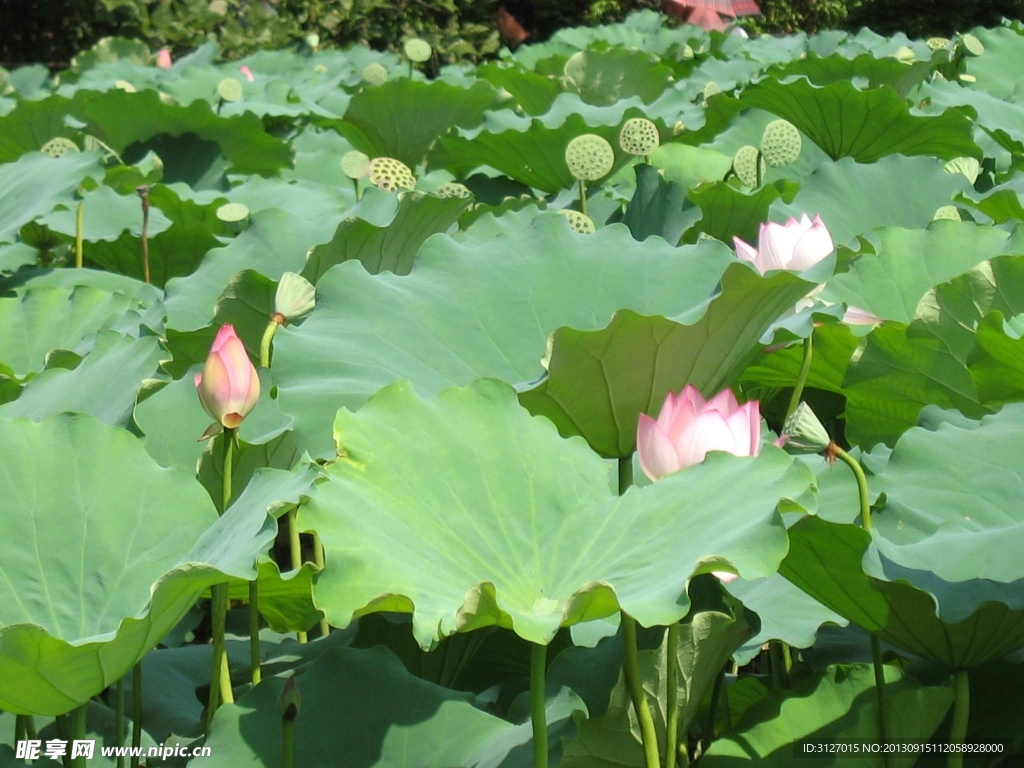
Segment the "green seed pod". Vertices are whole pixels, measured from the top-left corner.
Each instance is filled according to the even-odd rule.
[[[369,172],[370,158],[365,154],[355,149],[344,154],[341,159],[341,167],[346,176],[353,179],[360,179],[366,176]]]
[[[758,171],[757,164],[760,163],[760,177],[762,181],[767,171],[767,165],[756,147],[748,145],[740,148],[736,153],[733,160],[733,169],[737,176],[744,185],[753,188],[758,187]]]
[[[248,207],[241,203],[228,203],[219,207],[216,212],[216,215],[219,220],[228,223],[236,223],[245,221],[248,217],[250,213]]]
[[[461,183],[455,182],[447,182],[438,187],[435,191],[435,194],[444,198],[453,198],[468,199],[473,196],[471,190]]]
[[[427,61],[431,58],[432,50],[430,44],[423,40],[418,38],[412,38],[405,42],[404,47],[405,53],[409,60],[419,63]]]
[[[369,179],[372,184],[383,191],[396,192],[402,188],[411,190],[415,189],[416,181],[412,171],[403,163],[393,158],[379,157],[369,162]]]
[[[781,167],[795,162],[799,157],[802,146],[802,141],[798,130],[793,124],[783,119],[778,119],[768,124],[762,136],[761,145],[761,151],[767,164],[773,167]]]
[[[660,146],[660,136],[656,125],[651,121],[645,118],[631,118],[625,122],[620,132],[619,139],[620,148],[625,152],[632,155],[650,155]]]
[[[279,315],[283,321],[290,321],[311,312],[315,306],[315,287],[299,274],[292,272],[285,272],[279,281],[275,296],[275,316]]]
[[[782,436],[785,440],[783,446],[788,452],[796,454],[819,454],[825,451],[831,443],[829,435],[810,407],[804,402],[800,402],[793,414],[786,420]]]
[[[963,47],[971,56],[980,56],[985,53],[985,48],[982,42],[976,37],[968,33],[964,33],[960,38]]]
[[[960,157],[949,161],[943,166],[943,170],[949,173],[959,173],[965,176],[973,185],[980,174],[981,166],[977,159],[969,157]]]
[[[947,205],[937,209],[933,217],[933,220],[943,220],[962,221],[962,220],[958,207],[951,205]]]
[[[592,219],[585,215],[577,211],[568,209],[563,209],[557,212],[568,220],[570,226],[576,233],[583,234],[592,234],[596,232],[596,228]]]
[[[384,84],[388,78],[388,70],[379,63],[375,62],[366,66],[362,72],[362,78],[369,86],[378,86]]]
[[[721,89],[716,82],[710,81],[705,84],[703,91],[703,95],[705,100],[713,95],[721,93]]]
[[[290,677],[285,684],[279,697],[279,709],[283,720],[291,722],[295,720],[301,708],[301,698],[298,687],[295,681],[294,677]]]
[[[931,50],[935,51],[947,48],[951,42],[948,38],[938,37],[932,37],[927,40],[926,44]]]
[[[237,79],[228,77],[221,81],[217,86],[216,90],[219,97],[226,102],[233,102],[240,101],[243,96],[242,84]]]
[[[58,158],[69,152],[80,152],[78,147],[72,140],[62,137],[56,137],[46,142],[39,151],[53,158]]]
[[[906,63],[911,63],[915,61],[917,57],[912,48],[908,46],[902,46],[893,53],[892,57],[901,62]]]
[[[958,80],[967,83],[972,83],[977,82],[977,78],[973,75],[966,73],[962,73],[958,75]]]
[[[613,168],[615,160],[614,150],[607,140],[595,134],[584,134],[571,140],[566,148],[565,155],[565,161],[572,176],[578,180],[591,181],[597,180],[608,174]]]

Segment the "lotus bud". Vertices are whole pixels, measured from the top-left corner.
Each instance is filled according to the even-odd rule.
[[[278,285],[275,297],[274,321],[280,325],[309,313],[315,306],[315,287],[301,275],[291,272],[285,272],[282,276]]]
[[[255,78],[251,70],[248,66],[243,66],[239,68],[239,72],[246,77],[249,82],[254,82]]]
[[[242,341],[238,338],[231,324],[225,324],[219,329],[201,373],[196,374],[194,381],[200,401],[206,411],[221,427],[229,429],[237,428],[256,405],[260,394],[260,382],[258,374],[251,362]]]
[[[805,402],[801,402],[785,422],[780,442],[788,452],[796,454],[819,454],[825,451],[832,442],[827,432],[812,410]]]
[[[170,52],[168,48],[161,48],[156,55],[156,67],[163,69],[170,69],[172,66],[172,61]]]
[[[282,690],[278,700],[280,712],[283,720],[292,722],[296,719],[301,707],[301,698],[299,690],[294,677],[289,677]]]

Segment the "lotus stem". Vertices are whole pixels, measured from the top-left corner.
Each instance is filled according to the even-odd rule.
[[[953,716],[949,740],[951,744],[960,745],[965,743],[968,729],[970,701],[970,692],[969,679],[967,670],[958,670],[954,676],[954,693]],[[947,768],[963,768],[963,751],[951,751],[947,759]]]
[[[618,487],[619,495],[623,495],[632,484],[633,480],[633,475],[632,456],[627,457],[622,457],[618,459]]]
[[[665,750],[666,768],[674,768],[677,762],[676,757],[678,750],[679,703],[678,696],[678,658],[679,626],[678,622],[668,626],[666,642],[667,649],[666,668],[666,686],[667,706]]]
[[[294,752],[294,720],[282,719],[282,768],[293,768]]]
[[[635,620],[623,611],[620,616],[623,635],[623,664],[626,683],[640,727],[646,768],[661,768],[657,735],[653,718],[642,682],[639,664],[637,640],[637,629]]]
[[[250,640],[250,659],[251,681],[254,687],[261,682],[261,669],[259,627],[258,591],[258,573],[257,578],[249,583],[249,599],[248,604]]]
[[[149,190],[148,186],[143,185],[136,189],[142,201],[143,220],[141,234],[141,242],[143,258],[144,283],[150,283],[150,268],[148,238],[148,234],[150,203],[148,198]]]
[[[862,526],[866,530],[872,530],[869,489],[866,476],[859,462],[843,449],[833,443],[830,447],[836,457],[848,465],[855,475],[858,488]]]
[[[68,743],[70,738],[68,724],[68,719],[67,714],[56,716],[55,722],[58,738]],[[70,749],[67,749],[62,757],[62,764],[67,768],[72,768],[70,753]]]
[[[804,341],[803,348],[803,359],[794,388],[792,393],[784,422],[793,414],[800,403],[812,363],[813,349],[813,327],[811,332]]]
[[[84,740],[87,732],[87,718],[89,702],[88,701],[76,709],[72,712],[71,741]],[[84,755],[80,755],[72,759],[73,768],[86,768],[87,763],[87,759]]]
[[[271,344],[279,325],[276,319],[271,319],[268,324],[261,340],[260,353],[260,367],[265,368],[270,368],[270,358]]]
[[[133,668],[133,711],[132,740],[133,754],[130,761],[131,768],[138,768],[141,757],[140,753],[142,729],[142,692],[143,688],[142,671],[142,664],[141,659]]]
[[[320,537],[314,531],[313,535],[314,555],[314,562],[319,572],[322,572],[325,567],[325,551]],[[320,632],[322,637],[326,637],[330,632],[330,626],[326,617],[320,620]]]
[[[728,697],[723,695],[725,692],[725,666],[723,666],[716,678],[712,691],[712,696],[710,704],[710,714],[707,731],[710,740],[714,740],[717,735],[717,718],[722,699],[724,698],[727,706],[728,704]]]
[[[355,191],[355,196],[356,202],[360,202],[362,195],[362,190],[360,186],[359,179],[352,179]]]
[[[115,693],[115,746],[120,748],[124,746],[125,742],[125,705],[124,678],[123,676],[116,682]],[[117,759],[117,768],[124,768],[125,764],[125,758],[119,749]]]
[[[759,150],[758,152],[755,163],[756,183],[756,188],[760,188],[763,182],[763,178],[761,170],[761,164],[763,160],[763,155]]]
[[[83,268],[83,237],[84,215],[84,201],[80,201],[77,206],[76,215],[76,229],[75,252],[75,264],[78,269]]]
[[[38,737],[33,715],[26,715],[25,728],[26,726],[26,735],[28,739],[35,739]]]
[[[27,716],[23,715],[17,715],[15,722],[15,744],[16,744],[27,739]]]
[[[547,646],[533,643],[531,657],[530,692],[532,730],[533,734],[533,762],[534,768],[548,768],[548,737],[545,704],[545,679]]]
[[[788,676],[789,668],[786,662],[788,647],[783,641],[773,640],[769,642],[770,668],[773,686],[780,689],[785,690],[790,687]]]
[[[300,533],[297,524],[297,507],[292,507],[287,514],[287,520],[289,536],[290,566],[292,570],[297,570],[302,567],[302,559]],[[297,639],[299,643],[306,643],[308,639],[308,634],[304,631],[297,631]]]
[[[588,215],[587,208],[587,200],[586,185],[584,179],[579,179],[580,201],[581,211],[584,215]]]

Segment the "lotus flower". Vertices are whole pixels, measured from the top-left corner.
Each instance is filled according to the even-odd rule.
[[[216,420],[221,427],[231,429],[237,428],[257,403],[260,393],[260,383],[257,371],[250,361],[244,346],[229,323],[221,327],[214,341],[202,372],[195,375],[195,383],[201,403],[209,415]]]
[[[243,66],[239,68],[239,72],[250,82],[254,82],[255,78],[252,72],[248,66]]]
[[[828,256],[834,249],[834,243],[826,227],[818,215],[811,219],[804,213],[800,221],[790,218],[784,226],[774,222],[761,223],[757,250],[739,238],[733,237],[738,258],[751,262],[763,275],[769,271],[786,269],[801,272],[810,268]]]
[[[156,55],[156,67],[163,69],[170,69],[172,66],[172,61],[169,49],[165,48],[161,48]]]
[[[848,306],[844,314],[843,322],[848,325],[876,325],[885,321],[883,319],[867,311],[854,306]]]
[[[652,481],[703,461],[709,451],[724,451],[739,456],[755,456],[759,453],[761,424],[758,401],[751,401],[740,406],[731,390],[724,390],[709,400],[705,400],[698,389],[688,384],[678,395],[669,392],[657,420],[642,413],[639,418],[637,448],[642,469]]]

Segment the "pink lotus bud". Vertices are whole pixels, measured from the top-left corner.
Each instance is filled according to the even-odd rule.
[[[882,318],[880,318],[865,310],[852,306],[848,306],[843,318],[843,322],[848,325],[875,325],[884,322]]]
[[[713,571],[712,574],[723,583],[727,584],[737,578],[737,574],[729,572],[723,571]]]
[[[709,451],[724,451],[739,456],[756,456],[760,448],[761,427],[758,401],[751,401],[740,406],[731,390],[725,389],[709,400],[705,400],[698,389],[688,384],[678,395],[669,392],[656,421],[645,414],[639,416],[637,446],[641,467],[650,479],[654,480],[703,461]]]
[[[258,401],[260,393],[260,383],[257,371],[251,362],[243,344],[236,334],[231,324],[226,324],[221,327],[214,341],[202,372],[195,375],[195,383],[201,403],[209,415],[225,428],[232,429],[238,427]]]
[[[252,72],[248,66],[243,66],[239,68],[239,72],[244,75],[249,82],[254,82],[255,78]]]
[[[156,55],[156,66],[162,69],[170,69],[172,65],[172,61],[170,52],[168,48],[161,48]]]
[[[751,262],[763,274],[773,270],[790,270],[803,272],[824,259],[834,250],[834,243],[826,227],[818,215],[811,219],[804,213],[800,221],[790,218],[784,226],[774,222],[761,223],[757,250],[735,236],[734,241],[738,258]]]

